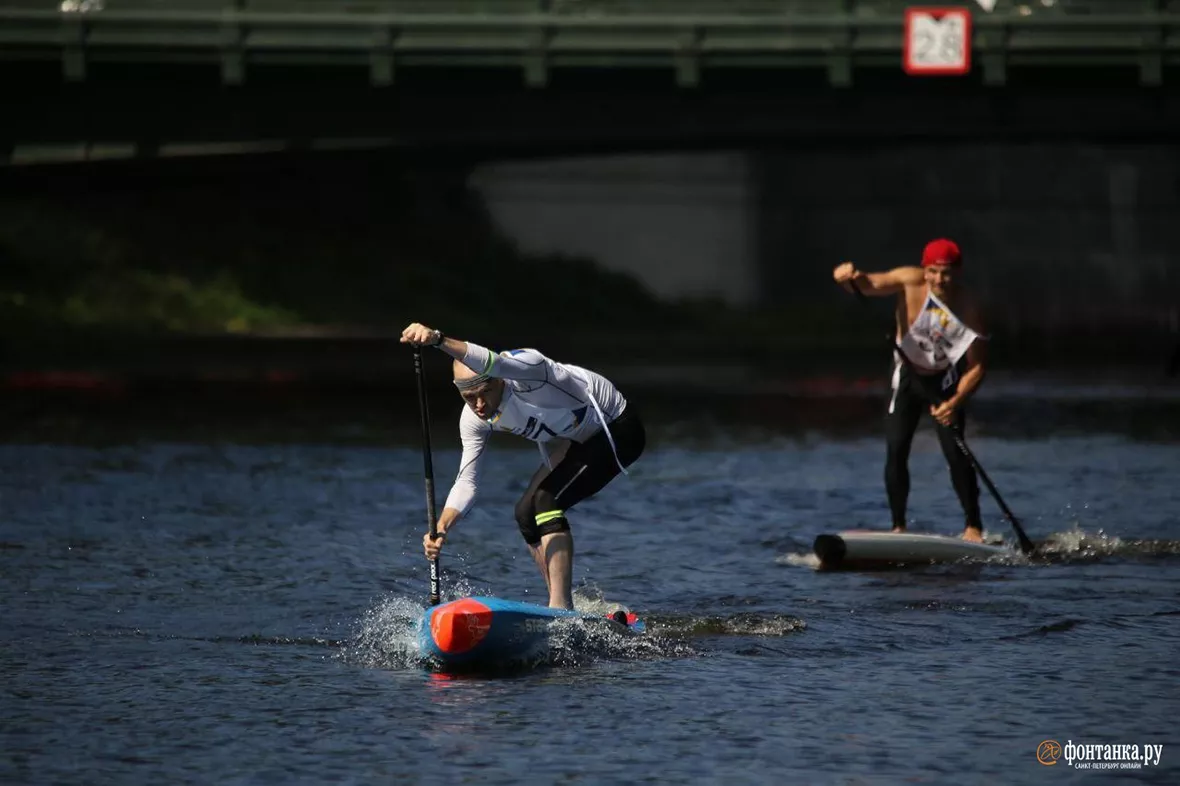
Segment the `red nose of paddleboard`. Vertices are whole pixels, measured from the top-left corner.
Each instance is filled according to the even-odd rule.
[[[476,646],[487,634],[490,629],[492,620],[492,611],[484,603],[471,599],[462,599],[432,609],[430,624],[432,636],[437,647],[445,654],[457,654],[465,652]]]

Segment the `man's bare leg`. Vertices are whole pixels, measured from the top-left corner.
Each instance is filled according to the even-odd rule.
[[[542,547],[540,544],[536,546],[528,545],[530,553],[538,567],[541,573],[546,585],[547,594],[550,593],[550,581],[548,572],[543,553]]]
[[[529,548],[545,580],[549,595],[549,607],[556,608],[573,609],[572,594],[572,566],[574,551],[572,533],[568,531],[545,534],[538,546]]]

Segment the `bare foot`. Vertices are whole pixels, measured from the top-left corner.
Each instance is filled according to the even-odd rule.
[[[966,527],[962,535],[962,539],[969,542],[979,543],[983,543],[982,533],[980,529],[970,527]]]
[[[905,533],[905,527],[898,527],[896,526],[891,529],[891,533]]]

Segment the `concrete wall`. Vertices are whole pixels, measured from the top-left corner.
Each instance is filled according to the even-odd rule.
[[[742,153],[714,153],[603,157],[492,164],[480,167],[472,176],[472,183],[484,196],[495,222],[527,252],[556,252],[589,257],[608,268],[634,274],[656,294],[665,298],[718,297],[732,304],[751,304],[757,299],[759,261],[757,255],[758,198],[749,169],[754,160]]]
[[[814,147],[762,152],[587,158],[483,166],[473,177],[500,226],[526,249],[588,255],[610,268],[633,273],[665,297],[719,295],[733,304],[796,304],[831,297],[830,268],[842,259],[852,259],[870,270],[917,263],[922,245],[932,237],[949,236],[963,247],[969,280],[1011,329],[1176,328],[1180,303],[1180,152],[1169,145],[1110,146],[1005,142],[946,144],[917,143],[854,147]]]

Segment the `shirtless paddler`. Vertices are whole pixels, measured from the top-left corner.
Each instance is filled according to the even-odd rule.
[[[865,296],[896,296],[897,340],[910,363],[905,365],[895,353],[890,398],[886,418],[887,455],[884,476],[894,532],[905,532],[909,481],[908,460],[914,433],[923,414],[929,411],[937,422],[938,439],[950,469],[951,481],[965,514],[964,540],[982,541],[978,480],[969,459],[958,449],[951,428],[964,429],[966,402],[978,389],[985,376],[987,342],[979,311],[961,284],[963,264],[959,246],[948,238],[931,240],[924,248],[920,266],[906,266],[879,273],[863,273],[850,261],[834,268],[834,280],[849,289],[853,283]]]

